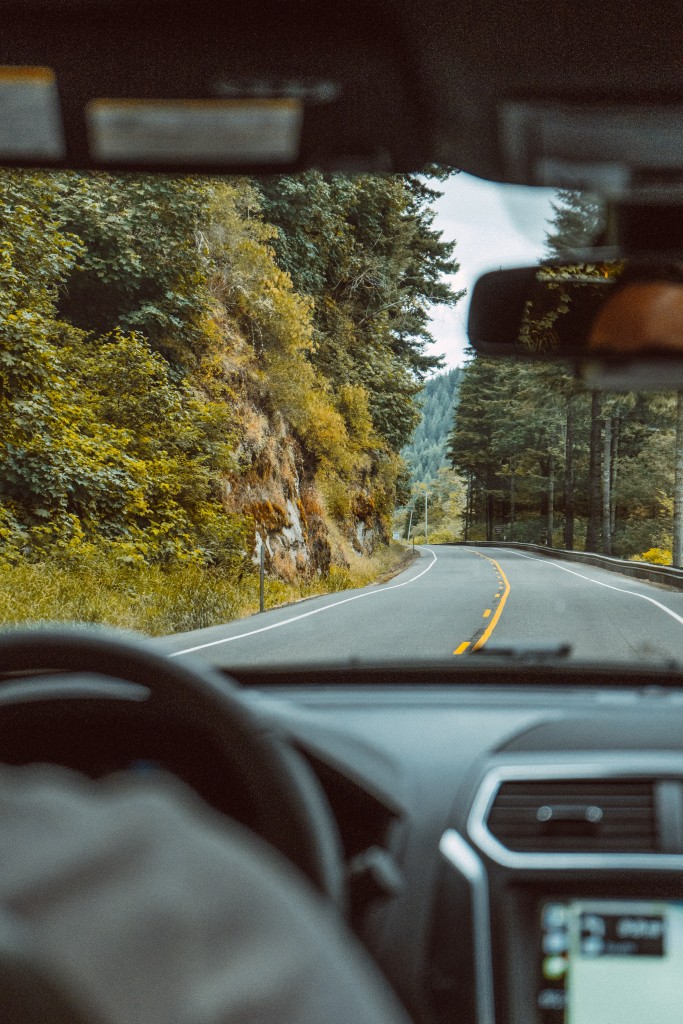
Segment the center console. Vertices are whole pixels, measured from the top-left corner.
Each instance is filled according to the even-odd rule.
[[[431,933],[427,982],[434,1021],[487,1024],[678,1024],[683,1018],[683,759],[678,755],[643,754],[602,755],[595,760],[539,757],[523,762],[517,758],[491,763],[470,782],[466,817],[444,833],[440,846],[442,864]]]

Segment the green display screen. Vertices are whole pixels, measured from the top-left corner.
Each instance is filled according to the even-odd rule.
[[[680,1024],[683,1017],[683,902],[673,901],[571,899],[543,903],[540,910],[541,962],[538,1006],[543,1024],[665,1024]]]

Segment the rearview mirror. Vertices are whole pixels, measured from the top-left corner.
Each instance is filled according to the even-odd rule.
[[[587,382],[595,387],[626,389],[649,387],[672,388],[683,386],[683,260],[603,260],[581,263],[554,263],[485,274],[474,287],[469,311],[468,334],[475,351],[487,356],[571,361],[578,366]]]

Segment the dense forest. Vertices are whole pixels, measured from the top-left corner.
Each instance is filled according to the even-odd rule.
[[[250,181],[3,171],[0,175],[0,556],[5,566],[98,559],[139,567],[190,565],[237,574],[250,570],[256,553],[264,544],[268,571],[285,579],[304,574],[322,575],[385,538],[396,501],[405,500],[408,475],[400,454],[420,416],[417,400],[424,379],[440,362],[426,354],[430,306],[458,301],[445,280],[457,270],[453,247],[432,227],[434,190],[427,179],[410,176],[332,177],[314,172],[259,184]]]
[[[645,394],[589,391],[579,383],[570,368],[557,363],[508,362],[474,358],[472,352],[462,377],[449,445],[450,463],[465,481],[466,495],[462,536],[465,540],[498,538],[533,542],[681,565],[681,507],[674,516],[677,464],[679,488],[683,483],[683,401],[674,393]],[[559,194],[548,236],[548,253],[553,256],[585,243],[593,232],[598,207],[592,199],[565,192]],[[552,319],[566,312],[565,296],[559,296],[557,308],[545,313],[543,321],[529,318],[529,344],[534,344],[534,330],[542,325],[545,341],[552,336]]]
[[[435,374],[426,380],[420,401],[421,417],[409,444],[401,451],[410,472],[410,490],[407,500],[397,508],[394,519],[395,534],[402,539],[410,538],[418,543],[428,540],[435,543],[447,543],[461,539],[463,522],[464,494],[463,478],[450,467],[447,448],[454,410],[457,406],[462,369],[456,368]],[[425,524],[425,510],[428,518]]]
[[[447,443],[452,424],[462,370],[457,367],[450,370],[436,374],[425,381],[420,403],[421,417],[409,444],[404,447],[402,454],[408,466],[412,485],[429,484],[436,477],[439,470],[448,464]]]

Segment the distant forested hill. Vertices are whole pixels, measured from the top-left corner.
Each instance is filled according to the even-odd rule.
[[[452,426],[454,409],[457,399],[459,386],[463,371],[458,367],[430,378],[426,383],[422,398],[422,416],[409,445],[403,448],[402,453],[411,471],[411,480],[414,485],[422,482],[427,483],[434,479],[442,466],[450,465],[446,453],[447,439]]]

